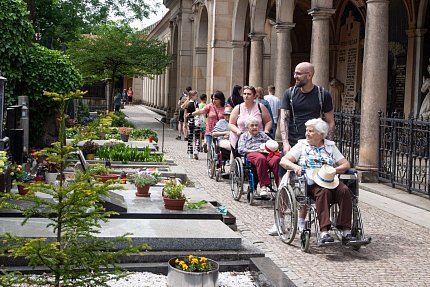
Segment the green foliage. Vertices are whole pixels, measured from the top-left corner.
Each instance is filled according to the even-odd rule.
[[[130,135],[130,138],[133,140],[142,140],[151,138],[156,142],[158,142],[158,137],[156,132],[151,129],[147,128],[136,128],[134,129],[133,129]]]
[[[19,89],[18,83],[22,78],[22,69],[26,64],[26,59],[28,51],[34,32],[33,28],[29,20],[28,15],[27,6],[25,2],[21,0],[2,0],[0,3],[0,73],[2,76],[7,78],[6,95],[6,101],[10,104],[15,97],[20,94],[15,91],[15,89]]]
[[[197,202],[193,202],[187,201],[186,203],[186,207],[189,209],[200,209],[209,202],[205,201],[207,200],[201,200]]]
[[[87,33],[91,32],[93,26],[102,23],[106,23],[109,16],[113,16],[117,19],[130,22],[136,19],[141,20],[148,17],[150,13],[155,13],[155,9],[158,5],[153,6],[146,0],[83,0],[79,1],[69,0],[56,1],[48,0],[28,0],[34,3],[36,10],[36,14],[32,16],[36,19],[42,35],[41,43],[46,43],[51,39],[53,47],[58,49],[61,43],[65,43],[76,40],[82,33]]]
[[[98,148],[98,144],[95,142],[91,140],[89,140],[85,142],[82,147],[82,151],[84,155],[91,154],[96,154]]]
[[[161,154],[152,154],[149,147],[145,147],[143,151],[140,151],[136,148],[129,147],[125,144],[115,144],[117,145],[99,147],[96,154],[99,158],[103,160],[120,161],[125,163],[130,161],[139,162],[163,162],[165,157]]]
[[[64,124],[66,103],[71,99],[81,96],[82,92],[77,92],[61,95],[54,93],[44,93],[55,101],[59,103],[60,141],[53,144],[51,148],[44,149],[42,153],[50,161],[59,162],[61,166],[61,173],[59,185],[35,183],[30,186],[30,191],[25,197],[12,193],[4,193],[0,195],[0,207],[21,210],[24,216],[23,224],[36,215],[49,219],[46,228],[53,230],[55,237],[51,238],[23,238],[8,234],[4,234],[0,250],[2,255],[13,257],[24,257],[32,267],[41,266],[47,267],[50,271],[46,276],[35,277],[17,273],[13,274],[15,280],[22,279],[30,286],[42,285],[55,286],[107,286],[106,282],[111,278],[112,273],[119,275],[121,270],[117,265],[120,257],[131,251],[135,252],[144,246],[135,249],[127,233],[112,240],[105,240],[97,237],[102,222],[106,222],[113,213],[105,211],[102,204],[103,198],[109,190],[121,189],[121,186],[113,186],[108,183],[97,182],[92,179],[90,174],[76,172],[74,179],[64,182],[64,168],[68,165],[73,153],[76,149],[63,144],[65,128]],[[114,251],[113,246],[119,243],[126,246],[123,250]],[[11,282],[11,276],[4,275],[0,282]],[[114,270],[111,274],[102,272],[101,268],[107,268]],[[15,203],[17,201],[27,201],[25,205]],[[46,195],[42,197],[36,196],[36,193]]]
[[[93,165],[89,165],[88,168],[87,173],[91,175],[105,175],[112,172],[113,170],[101,164],[91,164]]]
[[[131,176],[131,179],[137,187],[142,187],[146,185],[154,185],[158,183],[160,179],[160,173],[156,172],[149,172],[145,170],[143,171],[139,171]]]
[[[174,180],[171,180],[166,183],[164,188],[163,189],[163,196],[172,199],[181,199],[185,198],[185,196],[182,192],[185,186],[179,183]]]
[[[25,81],[21,83],[22,87],[22,93],[29,96],[30,106],[30,137],[32,145],[36,145],[35,140],[43,137],[44,129],[39,128],[46,125],[48,121],[52,121],[55,114],[55,104],[52,99],[43,94],[43,90],[54,91],[58,91],[62,93],[67,93],[75,90],[81,87],[82,83],[82,78],[79,72],[72,64],[68,57],[59,51],[51,50],[36,44],[29,52],[28,59],[23,75]]]
[[[85,79],[92,81],[110,78],[116,81],[120,76],[133,77],[153,76],[154,75],[162,74],[171,61],[170,57],[166,51],[166,44],[155,39],[149,39],[142,34],[135,31],[127,25],[108,23],[108,24],[100,26],[94,35],[82,37],[79,41],[69,43],[67,52],[70,54],[73,61],[79,68],[83,74]],[[114,85],[112,85],[109,102],[113,103],[113,97]]]

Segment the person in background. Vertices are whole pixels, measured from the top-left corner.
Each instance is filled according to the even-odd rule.
[[[272,135],[273,125],[274,120],[272,111],[270,105],[268,101],[264,99],[264,95],[265,93],[263,88],[261,87],[256,87],[256,102],[259,103],[263,104],[267,109],[269,112],[272,122],[272,128],[270,134],[269,132],[270,137]]]
[[[264,96],[264,98],[269,104],[270,105],[273,117],[272,134],[272,138],[275,139],[277,126],[279,116],[280,106],[281,103],[279,98],[275,96],[275,88],[273,85],[269,85],[268,88],[268,95]]]
[[[134,94],[133,91],[131,87],[129,87],[127,92],[128,102],[131,106],[132,103],[133,97]]]
[[[122,92],[122,100],[125,106],[125,104],[126,104],[128,100],[127,93],[127,89],[124,88]]]
[[[184,136],[184,139],[186,142],[187,138],[187,125],[184,119],[184,111],[188,103],[188,94],[192,89],[189,85],[184,92],[180,96],[177,104],[179,108],[178,127],[178,135],[176,138],[177,140],[181,140],[181,134],[185,135]]]
[[[205,139],[204,136],[206,132],[206,126],[202,127],[200,127],[200,144],[202,145],[199,149],[200,152],[207,152],[207,144]],[[207,100],[207,95],[205,94],[201,94],[200,97],[200,102],[198,106],[198,109],[201,110],[205,108]],[[207,125],[207,115],[205,115],[205,121]]]
[[[188,138],[187,152],[190,159],[195,158],[193,159],[198,160],[198,156],[200,143],[200,127],[195,126],[195,118],[193,114],[196,111],[198,111],[197,95],[197,91],[191,90],[189,93],[189,99],[187,107],[184,111],[184,119],[188,125]]]
[[[119,112],[121,107],[122,95],[119,88],[117,88],[115,89],[114,106],[114,110],[115,112]]]
[[[227,99],[227,103],[233,108],[237,105],[243,103],[244,100],[241,94],[241,89],[243,88],[239,85],[235,85],[233,88],[233,90],[231,96]]]
[[[208,114],[208,121],[206,125],[206,131],[205,135],[207,146],[210,146],[212,143],[212,131],[217,122],[221,119],[223,119],[223,117],[225,106],[225,97],[222,91],[214,91],[212,103],[206,105],[203,110],[199,110],[193,113],[193,116],[204,114]]]

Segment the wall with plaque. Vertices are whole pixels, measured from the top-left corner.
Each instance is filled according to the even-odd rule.
[[[346,112],[352,112],[355,108],[354,98],[357,92],[357,72],[359,60],[360,30],[360,22],[356,21],[350,10],[349,15],[346,19],[345,24],[341,26],[340,33],[339,47],[338,51],[336,79],[344,84],[344,93],[342,98],[341,109]]]

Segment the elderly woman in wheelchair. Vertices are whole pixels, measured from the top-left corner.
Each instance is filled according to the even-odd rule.
[[[316,212],[315,227],[319,226],[317,233],[318,245],[334,242],[334,237],[328,232],[331,228],[334,215],[330,208],[330,204],[337,203],[339,207],[339,211],[335,219],[335,227],[338,231],[343,244],[355,242],[360,245],[367,244],[371,240],[358,242],[352,234],[362,231],[361,217],[356,202],[357,197],[351,192],[348,186],[338,179],[337,174],[343,174],[350,169],[350,165],[332,141],[325,139],[328,132],[328,124],[321,119],[313,119],[306,122],[306,139],[300,140],[281,160],[280,164],[290,171],[283,179],[282,186],[285,178],[304,178],[306,182],[302,185],[299,180],[294,184],[300,188],[306,187],[306,197],[314,199]],[[309,208],[314,212],[314,207],[309,204],[302,204],[298,207],[295,195],[284,190],[277,195],[275,206],[275,219],[278,226],[285,223],[283,217],[277,220],[277,214],[286,212],[286,209],[290,209],[292,221],[286,224],[291,224],[290,233],[286,238],[281,237],[286,243],[290,243],[294,238],[297,226],[296,216],[297,212],[296,208],[301,208],[298,212],[299,222],[303,221]],[[307,233],[307,241],[303,247],[303,231],[301,235],[302,249],[306,251],[309,246],[310,229],[304,229]],[[359,231],[351,233],[351,221],[354,214],[354,229]],[[281,232],[288,233],[284,226]]]
[[[278,146],[277,142],[272,140],[268,135],[261,131],[259,131],[258,120],[253,117],[248,117],[246,123],[247,131],[240,136],[238,143],[238,152],[241,156],[245,156],[256,168],[256,171],[260,186],[260,192],[256,194],[262,197],[268,196],[268,187],[271,182],[270,176],[268,172],[269,168],[273,172],[276,185],[277,187],[279,184],[279,179],[278,172],[279,168],[280,154],[277,150]]]

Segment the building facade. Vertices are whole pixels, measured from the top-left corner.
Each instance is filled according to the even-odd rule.
[[[332,92],[336,111],[357,111],[361,113],[360,149],[360,162],[357,168],[367,171],[373,171],[377,168],[378,149],[378,111],[390,113],[396,111],[406,116],[417,116],[425,96],[421,91],[423,79],[430,76],[427,72],[430,55],[430,7],[429,0],[285,0],[164,0],[164,4],[170,11],[150,30],[149,36],[166,42],[173,61],[164,74],[153,78],[133,79],[133,87],[136,98],[142,100],[144,104],[164,112],[168,118],[173,117],[179,95],[189,85],[201,93],[211,94],[215,90],[222,90],[228,97],[234,84],[266,87],[271,84],[275,84],[277,97],[281,97],[284,91],[294,83],[293,72],[296,65],[303,61],[311,61],[315,67],[314,83],[323,86]]]

